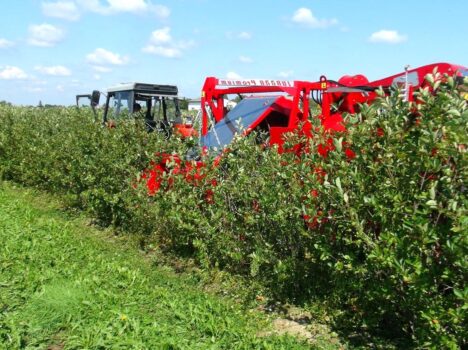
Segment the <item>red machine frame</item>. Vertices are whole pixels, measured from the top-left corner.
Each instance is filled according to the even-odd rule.
[[[343,122],[342,113],[354,113],[359,111],[359,105],[365,103],[370,104],[377,96],[376,89],[383,88],[387,93],[391,86],[397,85],[403,88],[406,99],[410,101],[414,98],[413,94],[415,89],[427,86],[426,75],[434,72],[436,68],[439,73],[451,75],[466,76],[467,68],[462,66],[445,63],[436,63],[409,70],[407,67],[404,72],[371,82],[364,75],[345,76],[336,81],[331,81],[322,76],[318,82],[273,80],[232,80],[207,77],[203,86],[201,102],[202,123],[201,138],[207,136],[209,129],[210,113],[214,120],[214,126],[224,120],[228,112],[225,107],[224,102],[225,95],[234,94],[252,94],[285,93],[291,97],[277,96],[274,102],[256,116],[256,120],[243,131],[243,135],[247,134],[258,126],[276,108],[281,110],[280,114],[289,118],[287,126],[270,128],[270,144],[278,144],[282,153],[283,137],[286,132],[294,132],[301,125],[299,132],[310,138],[312,131],[309,111],[311,94],[316,91],[322,111],[318,116],[325,131],[332,132],[342,132],[347,131]],[[183,167],[180,157],[167,154],[153,169],[145,172],[144,177],[150,194],[154,194],[159,188],[161,181],[161,174],[168,171],[167,164],[174,161],[177,165],[173,174],[184,174],[190,178],[189,173],[194,167],[191,161],[186,161]],[[335,147],[331,143],[318,148],[318,152],[324,156]],[[344,151],[351,160],[355,155],[353,151],[344,147]],[[332,103],[341,102],[336,108],[332,114]],[[198,168],[204,164],[198,162],[194,168]]]
[[[313,90],[321,93],[321,99],[320,103],[322,111],[320,117],[325,128],[337,131],[345,131],[344,126],[340,125],[342,120],[341,113],[355,113],[358,109],[358,105],[364,103],[370,103],[377,97],[376,90],[381,87],[385,89],[395,85],[402,87],[406,100],[412,100],[415,89],[426,86],[425,75],[433,73],[436,68],[439,73],[453,75],[468,68],[462,66],[445,63],[436,63],[412,69],[406,68],[404,72],[371,82],[363,75],[344,76],[337,81],[329,81],[323,75],[318,82],[274,80],[242,79],[233,80],[210,77],[206,78],[202,91],[201,105],[202,117],[202,125],[201,136],[208,134],[209,116],[208,110],[210,110],[216,124],[226,116],[226,111],[224,103],[224,96],[230,94],[251,94],[283,92],[292,96],[293,100],[291,104],[289,124],[285,131],[295,131],[299,121],[305,123],[306,131],[309,127],[309,99]],[[336,113],[331,114],[331,104],[341,99],[342,101]],[[254,123],[249,127],[253,130],[259,123]]]
[[[275,80],[260,80],[256,79],[246,80],[236,80],[220,79],[213,77],[206,78],[202,91],[201,105],[202,117],[202,129],[201,133],[203,137],[208,133],[209,117],[208,108],[211,110],[215,123],[219,122],[225,117],[226,111],[224,103],[224,96],[230,94],[250,94],[283,92],[292,96],[292,107],[290,113],[291,118],[287,129],[293,130],[299,122],[309,123],[309,100],[311,91],[318,91],[325,92],[329,87],[329,83],[323,75],[318,82],[295,81]],[[325,107],[324,110],[326,114],[330,109],[327,97],[323,102]],[[249,129],[255,128],[258,123],[254,123]],[[299,106],[302,105],[302,110]]]

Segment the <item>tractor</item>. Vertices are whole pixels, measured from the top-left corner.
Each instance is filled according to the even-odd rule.
[[[168,137],[173,134],[178,134],[183,137],[194,136],[194,131],[191,121],[182,119],[181,112],[179,106],[178,90],[177,86],[140,83],[128,83],[109,88],[107,91],[107,97],[104,107],[102,123],[110,127],[115,127],[121,121],[131,118],[139,119],[143,120],[148,131],[160,131]]]

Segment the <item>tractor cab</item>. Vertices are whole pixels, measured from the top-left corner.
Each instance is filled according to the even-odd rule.
[[[103,124],[113,127],[120,122],[131,119],[140,119],[144,121],[148,131],[159,131],[164,133],[168,136],[183,127],[188,127],[191,131],[191,125],[182,121],[178,97],[178,90],[177,86],[169,85],[162,85],[139,83],[128,83],[109,88],[107,92],[107,99],[104,109],[103,120]]]

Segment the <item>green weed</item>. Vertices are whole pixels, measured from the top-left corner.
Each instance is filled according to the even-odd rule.
[[[196,280],[188,276],[174,274],[166,269],[152,266],[139,255],[135,249],[125,249],[104,239],[103,234],[50,207],[45,199],[33,199],[38,194],[29,194],[3,186],[0,192],[0,239],[2,243],[0,250],[0,348],[11,349],[44,349],[48,348],[73,349],[243,349],[300,349],[309,347],[290,337],[257,337],[257,333],[269,328],[267,319],[256,311],[246,312],[241,305],[229,300],[206,294]]]

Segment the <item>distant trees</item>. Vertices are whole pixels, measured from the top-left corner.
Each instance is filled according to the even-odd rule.
[[[188,108],[189,99],[183,98],[181,99],[179,99],[179,108],[183,110],[187,110]]]

